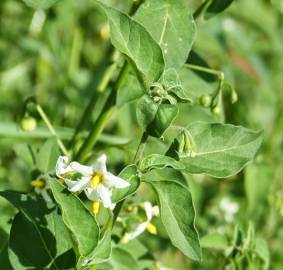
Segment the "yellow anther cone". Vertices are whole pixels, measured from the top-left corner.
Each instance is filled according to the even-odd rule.
[[[40,179],[36,179],[36,180],[31,181],[31,185],[34,187],[40,188],[44,188],[46,184],[44,180]]]
[[[148,223],[147,226],[147,231],[152,234],[157,234],[157,230],[156,226],[151,223]]]
[[[92,211],[94,215],[95,213],[95,215],[99,212],[100,204],[98,201],[94,201],[92,205]]]

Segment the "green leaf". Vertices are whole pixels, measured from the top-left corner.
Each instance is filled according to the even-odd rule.
[[[205,17],[207,19],[211,18],[218,14],[218,13],[222,12],[230,6],[234,0],[213,0],[209,5],[206,10]]]
[[[94,265],[100,264],[106,262],[110,258],[112,250],[111,243],[111,234],[112,232],[110,228],[108,229],[106,229],[106,230],[99,242],[97,246],[92,254],[88,256],[87,264],[85,261],[84,264],[84,265],[88,265],[90,266],[96,264]],[[84,259],[85,258],[82,258],[82,262]],[[84,262],[80,263],[79,261],[79,264],[81,264]]]
[[[174,67],[175,68],[180,68],[185,62],[194,41],[196,29],[194,21],[187,6],[183,1],[169,0],[154,0],[156,1],[146,0],[145,2],[138,10],[135,17],[149,32],[162,49],[165,61],[166,68]]]
[[[34,164],[33,155],[32,156],[32,151],[31,147],[25,144],[18,144],[14,145],[13,149],[19,158],[25,162],[28,166],[29,168],[33,168]]]
[[[153,181],[151,182],[145,182],[152,186],[158,197],[159,202],[161,219],[168,234],[171,240],[173,245],[183,252],[186,256],[194,260],[201,260],[201,252],[198,234],[195,228],[195,212],[190,192],[186,187],[176,182],[172,181]]]
[[[179,102],[192,102],[192,100],[186,92],[183,87],[178,74],[176,70],[172,68],[165,70],[160,80],[161,82],[167,90],[169,95],[174,95],[172,96],[176,97]]]
[[[134,64],[137,69],[145,78],[148,84],[149,84],[158,80],[162,74],[164,69],[164,61],[161,49],[148,32],[143,26],[129,16],[98,1],[99,5],[103,8],[109,20],[110,26],[111,36],[111,40],[114,46],[122,53],[129,57]]]
[[[146,95],[140,99],[137,106],[137,119],[139,124],[145,132],[152,136],[157,137],[161,137],[166,130],[172,123],[178,115],[178,108],[176,105],[166,104],[158,104],[153,101],[148,95]]]
[[[143,96],[144,92],[135,76],[129,75],[128,75],[125,81],[122,85],[117,93],[117,106],[120,107],[121,107],[126,104],[134,101],[138,99]]]
[[[219,233],[215,232],[214,233],[208,234],[204,236],[200,239],[201,247],[204,248],[219,249],[223,250],[229,247],[228,242],[226,236]]]
[[[111,233],[112,233],[111,229],[107,229],[102,238],[99,242],[97,247],[96,247],[95,251],[92,256],[93,256],[94,260],[93,262],[96,264],[99,264],[108,260],[111,254],[112,249],[111,246]]]
[[[136,238],[122,245],[121,248],[129,252],[133,257],[137,259],[144,256],[148,253],[148,249]]]
[[[35,9],[45,9],[49,8],[57,2],[60,0],[23,0],[23,1],[26,5]]]
[[[98,243],[99,237],[99,228],[94,217],[77,196],[71,193],[61,184],[57,181],[51,179],[49,182],[52,192],[56,201],[59,205],[62,211],[63,220],[66,225],[72,233],[75,241],[78,248],[79,256],[86,257],[93,252],[96,247]]]
[[[55,169],[56,162],[60,154],[59,148],[58,147],[57,142],[55,138],[51,138],[47,140],[40,149],[40,150],[36,158],[36,160],[37,168],[42,172],[48,172]]]
[[[264,239],[260,238],[256,238],[255,245],[255,251],[262,260],[264,261],[265,267],[264,269],[268,269],[269,268],[270,260],[270,256],[269,249],[267,243]]]
[[[158,104],[155,103],[148,95],[144,95],[139,101],[137,105],[137,111],[136,109],[137,119],[139,124],[144,131],[146,130],[149,124],[153,121],[158,110]]]
[[[0,255],[0,264],[2,268],[3,266],[3,269],[8,270],[13,270],[12,266],[9,260],[8,251],[8,243],[6,243],[4,247],[3,248],[2,250],[1,248]]]
[[[283,0],[271,0],[272,5],[276,8],[282,13],[283,13]]]
[[[262,142],[262,131],[255,131],[239,126],[235,126],[226,124],[214,123],[195,122],[188,127],[188,131],[191,135],[194,141],[194,148],[191,154],[184,157],[179,156],[181,161],[185,166],[185,170],[191,173],[204,173],[216,177],[228,177],[236,174],[249,162],[254,158]]]
[[[130,183],[130,185],[128,188],[118,189],[114,189],[112,195],[112,202],[116,203],[128,197],[134,193],[135,193],[138,188],[140,184],[140,180],[138,176],[138,173],[136,165],[130,165],[126,167],[120,172],[119,177],[120,177]]]
[[[139,270],[138,263],[136,259],[127,251],[119,247],[114,247],[112,250],[111,263],[113,266],[115,270]]]
[[[5,191],[0,193],[1,196],[5,198],[16,207],[20,211],[17,215],[13,222],[10,235],[9,246],[10,261],[15,269],[26,269],[29,267],[35,267],[42,268],[52,262],[56,261],[61,256],[72,248],[72,242],[68,231],[56,209],[54,204],[47,203],[40,197],[35,197],[15,192]],[[74,254],[70,257],[74,259]]]
[[[142,159],[142,160],[140,164],[140,170],[145,173],[150,170],[155,169],[163,169],[167,167],[171,167],[175,169],[176,170],[180,170],[184,169],[184,165],[174,159],[170,157],[158,154],[152,154]]]

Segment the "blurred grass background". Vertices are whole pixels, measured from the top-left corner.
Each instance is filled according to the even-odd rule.
[[[239,102],[231,104],[227,93],[224,98],[226,122],[255,129],[264,129],[265,135],[264,144],[255,162],[235,177],[223,180],[215,179],[205,176],[191,176],[186,178],[193,193],[197,214],[197,226],[200,231],[200,236],[219,231],[231,242],[237,224],[246,231],[249,223],[253,224],[256,235],[266,240],[270,251],[271,269],[281,270],[283,266],[283,258],[281,248],[283,244],[283,172],[282,167],[283,153],[283,16],[267,0],[236,0],[225,12],[207,21],[197,20],[197,35],[193,50],[213,68],[224,72],[225,78],[237,91]],[[0,0],[0,189],[11,189],[19,191],[30,191],[32,163],[29,156],[29,148],[37,150],[50,134],[35,109],[28,109],[28,114],[37,120],[37,128],[30,132],[20,131],[20,123],[25,114],[25,100],[30,96],[35,96],[62,138],[69,139],[91,97],[95,94],[97,83],[106,66],[111,64],[110,43],[108,37],[107,23],[103,14],[91,0],[76,1],[72,0],[62,0],[48,10],[34,10],[28,7],[21,0]],[[135,103],[124,106],[116,111],[106,130],[97,149],[106,149],[113,163],[127,163],[132,148],[139,133],[134,114]],[[145,237],[144,242],[152,249],[159,260],[172,269],[222,269],[230,263],[222,249],[204,249],[204,261],[200,264],[193,264],[169,246],[166,238]],[[204,79],[185,69],[180,75],[184,86],[196,99],[202,94],[212,92],[216,83]],[[186,125],[195,120],[215,121],[214,116],[207,110],[198,105],[180,107],[182,112],[176,123]],[[0,198],[0,250],[6,243],[10,225],[10,220],[14,213],[14,209]],[[107,2],[127,12],[132,1],[107,0]],[[232,217],[227,216],[227,202],[235,205]],[[189,1],[195,10],[200,1]],[[87,131],[96,115],[94,110]],[[157,146],[156,140],[152,140],[150,146]],[[131,140],[130,146],[123,144]],[[110,134],[117,137],[106,137]]]

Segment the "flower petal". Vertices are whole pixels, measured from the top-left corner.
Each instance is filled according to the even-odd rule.
[[[129,187],[130,185],[130,183],[125,180],[121,178],[116,176],[109,172],[108,172],[104,174],[104,182],[106,186],[111,187],[120,188],[118,189]]]
[[[68,165],[69,161],[69,158],[66,156],[59,156],[58,160],[57,161],[55,169],[56,173],[56,174],[59,178],[63,178],[63,175],[69,172],[73,171],[73,169]]]
[[[93,170],[91,166],[89,166],[81,165],[80,163],[76,162],[71,162],[70,165],[71,168],[75,171],[85,176],[91,176],[93,174]]]
[[[107,172],[106,162],[107,160],[107,156],[104,154],[103,154],[98,158],[97,159],[94,165],[93,166],[93,170],[103,173],[103,174]]]
[[[78,181],[66,179],[67,178],[63,178],[64,180],[64,181],[68,187],[69,189],[73,187],[74,187],[74,184],[75,186]]]
[[[144,207],[148,222],[149,221],[152,219],[153,215],[153,208],[150,202],[144,202]]]
[[[96,190],[95,190],[92,188],[87,188],[85,189],[84,190],[84,191],[88,199],[92,201],[96,201],[99,200],[100,197]]]
[[[133,232],[127,233],[127,236],[128,240],[131,240],[135,238],[141,234],[146,230],[148,222],[144,222],[144,223],[139,224],[135,230]]]
[[[76,184],[73,187],[69,188],[69,191],[74,192],[76,192],[84,190],[87,186],[88,185],[91,178],[87,176],[86,176],[84,177],[83,177],[77,181],[76,180]]]
[[[107,208],[109,208],[110,207],[112,202],[111,201],[111,195],[112,195],[110,190],[108,188],[101,184],[100,183],[97,187],[97,193],[98,193],[100,198],[102,202],[104,207]]]

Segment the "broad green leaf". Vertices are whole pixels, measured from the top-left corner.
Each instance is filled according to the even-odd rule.
[[[276,8],[282,13],[283,13],[283,0],[271,0],[272,5]]]
[[[135,17],[149,32],[162,49],[165,61],[166,68],[174,67],[175,68],[180,68],[185,62],[191,49],[195,36],[195,24],[188,8],[183,1],[169,0],[154,0],[156,1],[146,0],[145,2],[138,10]]]
[[[111,229],[107,229],[102,238],[99,242],[97,247],[96,248],[94,254],[91,256],[95,259],[94,260],[93,262],[96,264],[99,264],[108,260],[111,254],[112,249],[111,246]]]
[[[50,139],[46,141],[40,149],[38,154],[36,158],[36,161],[37,167],[40,171],[45,173],[49,171],[54,170],[56,163],[57,160],[60,153],[57,143],[56,139],[54,138],[50,138]]]
[[[177,116],[179,111],[177,106],[176,105],[166,104],[160,104],[154,119],[148,126],[146,130],[149,135],[156,137],[161,137],[173,122]]]
[[[111,263],[113,266],[115,270],[139,270],[138,263],[136,259],[127,251],[119,247],[114,247],[112,250]]]
[[[15,269],[26,269],[29,267],[37,267],[41,268],[55,261],[61,256],[67,252],[72,248],[72,242],[68,231],[62,220],[62,218],[56,210],[54,204],[47,203],[40,197],[35,197],[15,192],[5,191],[0,193],[6,199],[17,208],[20,212],[16,217],[12,225],[9,243],[9,251],[11,263]],[[70,258],[74,257],[74,253]],[[31,246],[31,240],[33,244]]]
[[[129,182],[130,184],[131,185],[127,188],[119,189],[114,189],[112,195],[112,202],[116,203],[126,198],[136,192],[140,184],[140,180],[138,176],[138,173],[136,165],[129,165],[120,172],[119,177]]]
[[[188,127],[188,131],[191,135],[194,141],[194,148],[191,154],[180,158],[180,160],[185,166],[185,170],[191,173],[204,173],[216,177],[228,177],[236,174],[249,162],[253,160],[262,142],[262,131],[255,131],[239,126],[235,126],[226,124],[214,123],[195,122]]]
[[[154,137],[161,137],[166,130],[172,123],[178,115],[178,108],[176,105],[166,104],[158,104],[153,101],[148,95],[146,95],[140,99],[137,106],[137,119],[139,124],[145,132]]]
[[[134,64],[137,69],[145,78],[148,84],[149,84],[158,80],[162,74],[164,69],[164,61],[161,49],[148,32],[143,26],[133,19],[127,15],[106,5],[99,1],[98,2],[103,9],[107,15],[110,25],[111,36],[111,40],[114,46],[122,53],[129,57]]]
[[[180,170],[184,169],[184,165],[181,163],[170,157],[158,154],[152,154],[142,159],[140,166],[141,171],[145,173],[146,172],[153,169],[163,169],[167,167],[171,167],[175,169],[176,170]]]
[[[87,257],[90,253],[94,251],[98,243],[99,237],[99,228],[94,217],[77,196],[71,193],[61,184],[55,180],[50,179],[49,184],[55,199],[59,205],[62,211],[63,220],[66,225],[72,233],[75,241],[78,247],[79,255],[83,257]]]
[[[158,104],[155,103],[148,95],[144,95],[139,101],[137,105],[137,109],[136,112],[137,116],[137,120],[142,129],[145,131],[150,123],[153,121],[158,110]]]
[[[23,0],[23,3],[24,1],[26,5],[35,9],[45,9],[49,8],[57,2],[62,0]]]
[[[107,261],[110,258],[112,250],[111,243],[111,234],[112,232],[110,228],[108,228],[105,232],[102,237],[99,241],[97,246],[92,254],[88,256],[87,264],[85,261],[84,264],[85,265],[90,265],[88,266],[100,264]],[[82,262],[84,259],[85,258],[82,258]],[[79,262],[79,264],[83,264],[81,263]]]
[[[117,106],[120,107],[121,107],[126,104],[134,101],[138,99],[142,96],[143,96],[144,92],[135,76],[131,75],[128,75],[125,81],[117,93]]]
[[[215,233],[208,234],[204,236],[200,239],[201,246],[202,248],[219,249],[223,250],[229,247],[228,242],[228,241],[226,237],[220,233],[214,232]]]
[[[153,181],[151,182],[145,182],[152,186],[158,197],[159,204],[160,208],[160,213],[162,222],[170,238],[173,245],[183,252],[185,255],[194,260],[201,260],[201,250],[197,231],[196,231],[194,223],[195,221],[195,212],[190,192],[186,187],[176,182],[172,181]]]
[[[252,214],[256,213],[264,207],[264,202],[266,202],[274,182],[274,175],[271,167],[266,164],[262,163],[257,164],[252,164],[245,169],[244,185],[248,203],[248,209]]]

